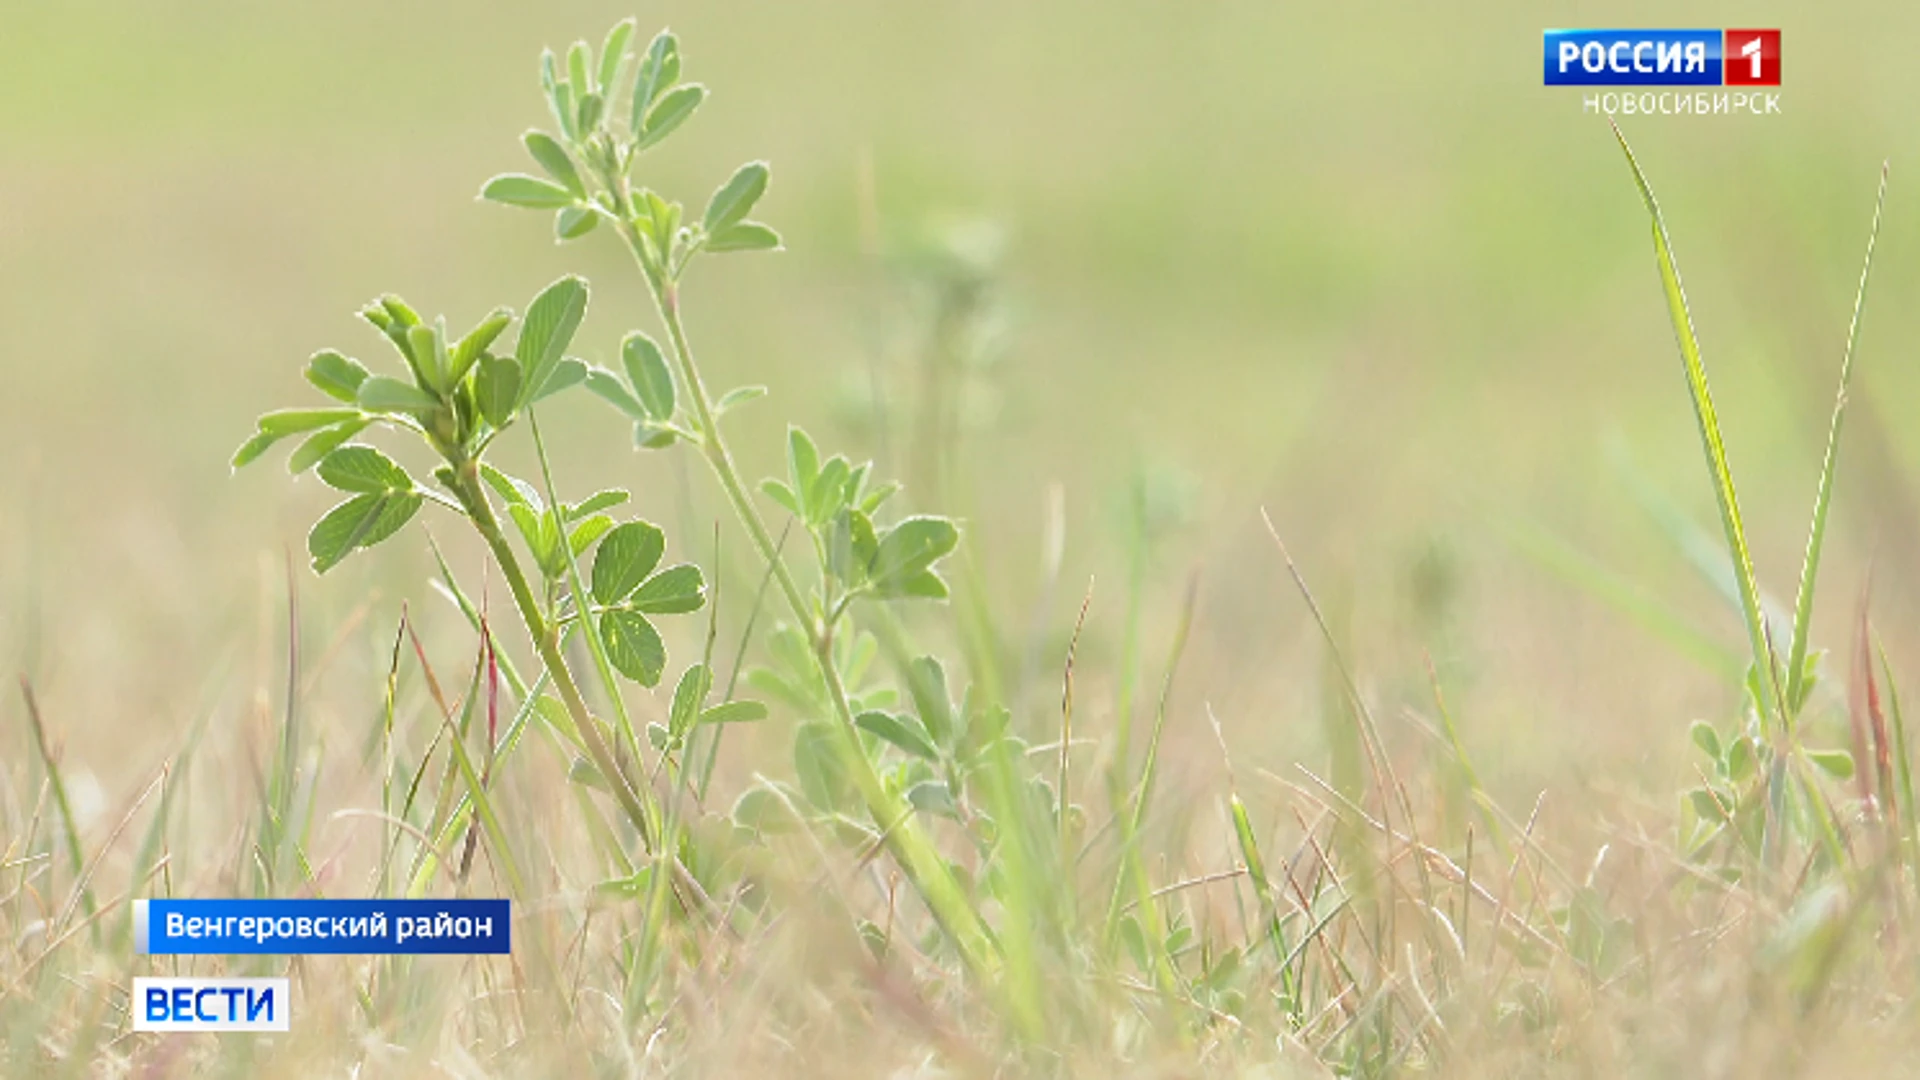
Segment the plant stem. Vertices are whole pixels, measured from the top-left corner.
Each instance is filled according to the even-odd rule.
[[[577,730],[582,745],[638,831],[646,848],[652,852],[654,831],[650,809],[628,781],[592,717],[559,649],[559,635],[547,622],[532,589],[480,486],[477,462],[470,459],[455,463],[453,491],[502,570],[528,633]]]
[[[944,859],[922,831],[902,799],[888,791],[857,738],[850,702],[833,660],[832,626],[811,608],[744,485],[717,424],[710,400],[686,337],[675,283],[651,266],[638,233],[629,221],[621,232],[641,268],[670,339],[675,361],[692,403],[702,453],[796,618],[804,627],[840,723],[836,725],[842,761],[886,841],[939,924],[955,944],[968,968],[985,979],[996,969],[987,932]]]

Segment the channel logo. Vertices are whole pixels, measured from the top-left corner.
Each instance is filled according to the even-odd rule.
[[[132,1003],[133,1030],[153,1032],[289,1032],[289,978],[204,977],[137,977],[133,979]]]
[[[1545,85],[1607,86],[1781,86],[1781,31],[1777,29],[1611,29],[1607,30],[1546,30],[1542,38]]]

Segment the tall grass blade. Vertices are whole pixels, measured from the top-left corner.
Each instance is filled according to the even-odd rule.
[[[1797,713],[1806,689],[1804,667],[1818,569],[1837,462],[1837,452],[1843,424],[1865,296],[1884,207],[1889,167],[1883,162],[1875,208],[1850,322],[1837,391],[1795,605],[1787,672],[1787,695],[1790,712]]]
[[[1664,222],[1651,188],[1617,123],[1612,126],[1651,217],[1651,230],[1663,286],[1682,359],[1709,472],[1713,484],[1741,602],[1755,668],[1761,712],[1777,717],[1783,729],[1791,725],[1773,689],[1774,654],[1767,638],[1761,602],[1722,433],[1708,385],[1707,375]]]

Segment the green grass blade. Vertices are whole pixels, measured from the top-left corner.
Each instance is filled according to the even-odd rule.
[[[1678,343],[1739,592],[1755,669],[1762,674],[1758,681],[1761,712],[1779,717],[1783,728],[1788,722],[1768,676],[1775,668],[1774,654],[1766,634],[1762,607],[1727,454],[1709,387],[1705,368],[1664,223],[1654,194],[1617,123],[1613,128],[1651,217],[1651,230],[1666,299]]]
[[[1787,695],[1789,711],[1797,712],[1805,692],[1804,665],[1817,575],[1836,466],[1837,452],[1847,401],[1862,313],[1875,245],[1883,214],[1889,167],[1883,163],[1876,203],[1847,337],[1836,398],[1831,421],[1795,606],[1787,669]]]

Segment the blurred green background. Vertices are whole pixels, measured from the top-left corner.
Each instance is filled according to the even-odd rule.
[[[1868,564],[1897,675],[1915,679],[1920,433],[1906,418],[1920,391],[1911,345],[1920,329],[1920,171],[1915,165],[1920,7],[1898,3],[1343,5],[974,2],[401,4],[7,2],[0,10],[0,515],[0,657],[33,677],[67,742],[109,788],[132,777],[203,710],[231,722],[277,676],[283,559],[328,500],[314,480],[289,485],[274,463],[232,477],[225,461],[259,411],[307,399],[299,365],[319,346],[388,361],[353,309],[386,290],[462,325],[572,269],[596,282],[580,352],[604,362],[627,327],[653,325],[633,271],[607,237],[556,247],[543,218],[476,202],[484,177],[527,167],[515,136],[545,122],[535,57],[635,13],[642,38],[670,23],[713,100],[646,167],[649,182],[694,203],[743,159],[770,158],[775,188],[759,212],[785,232],[785,255],[711,261],[689,284],[690,329],[719,382],[768,382],[776,394],[736,420],[752,474],[773,471],[786,418],[856,450],[875,444],[840,421],[850,380],[899,359],[900,286],[885,256],[945,222],[987,220],[1004,229],[1005,344],[990,423],[967,438],[961,506],[993,605],[1009,635],[1057,647],[1092,576],[1090,723],[1105,725],[1126,604],[1127,492],[1141,475],[1185,510],[1148,567],[1144,647],[1155,680],[1187,573],[1200,568],[1200,613],[1173,735],[1185,770],[1215,769],[1203,699],[1253,761],[1284,772],[1284,754],[1313,752],[1321,650],[1257,516],[1267,506],[1379,695],[1425,708],[1423,650],[1436,654],[1469,742],[1504,784],[1537,785],[1631,766],[1653,791],[1684,775],[1681,731],[1693,716],[1723,717],[1738,701],[1724,677],[1523,552],[1559,545],[1603,566],[1736,652],[1739,624],[1634,492],[1642,485],[1716,537],[1717,526],[1639,201],[1602,117],[1582,113],[1579,91],[1540,86],[1540,30],[1551,25],[1781,26],[1784,116],[1621,118],[1662,198],[1710,366],[1765,585],[1790,598],[1880,162],[1894,166],[1816,627],[1842,655]],[[319,580],[299,573],[310,649],[346,652],[319,691],[345,713],[371,710],[399,602],[457,628],[421,579],[430,563],[418,534]],[[605,409],[582,395],[555,410],[564,476],[626,485],[700,555],[721,508],[686,458],[638,455]],[[1058,488],[1067,526],[1059,588],[1043,589],[1049,491]],[[1037,652],[1050,699],[1059,652]]]

